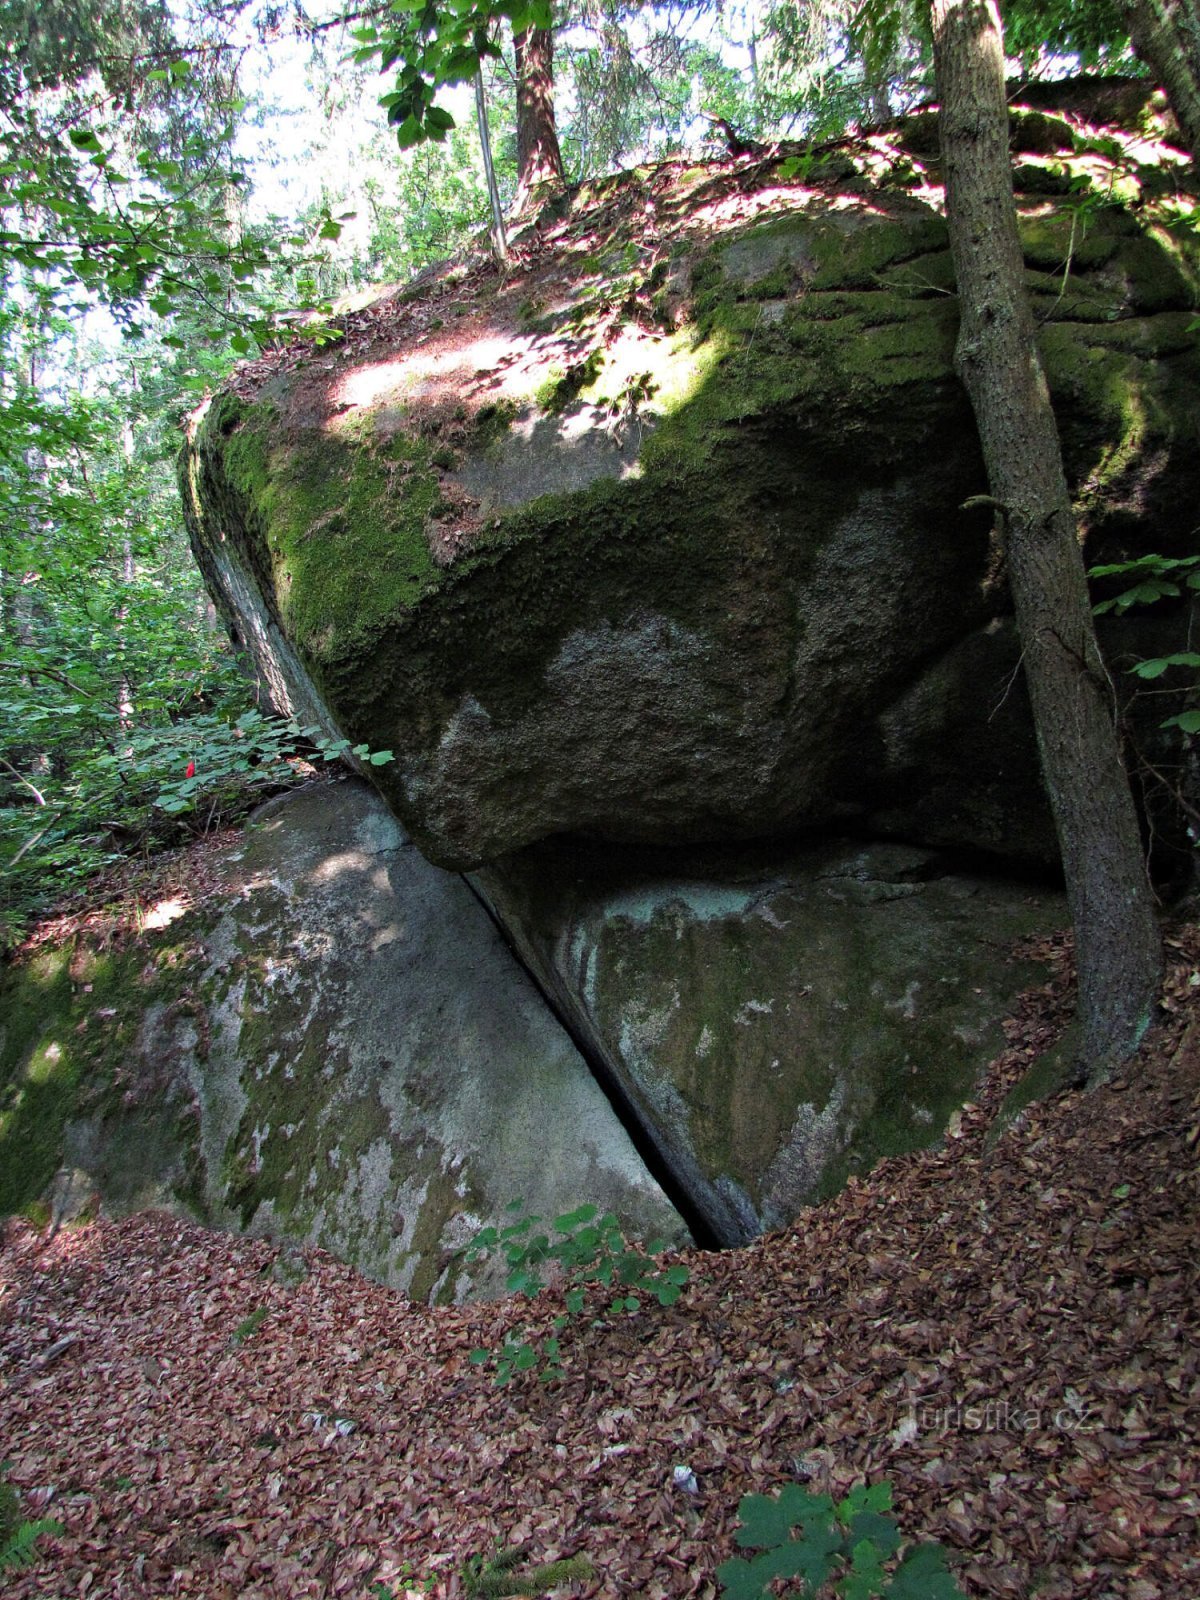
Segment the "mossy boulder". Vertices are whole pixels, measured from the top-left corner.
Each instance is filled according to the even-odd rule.
[[[553,834],[678,844],[845,823],[1046,861],[1056,854],[1010,627],[1002,539],[987,510],[962,507],[987,488],[971,413],[952,366],[958,312],[935,172],[919,120],[816,161],[643,169],[578,191],[506,275],[475,261],[343,319],[341,344],[248,365],[192,424],[181,474],[192,541],[211,587],[278,704],[398,758],[371,775],[422,851],[439,864],[467,868]],[[1077,149],[1083,125],[1037,110],[1018,120],[1016,160],[1030,294],[1089,557],[1190,550],[1200,492],[1200,361],[1194,328],[1200,278],[1192,199],[1145,141]],[[952,749],[972,751],[957,783]]]
[[[20,1210],[37,1214],[59,1178],[78,1170],[73,1205],[88,1205],[97,1192],[117,1211],[169,1201],[173,1189],[187,1190],[195,1178],[195,1108],[171,1038],[176,1027],[193,1029],[196,1010],[195,989],[201,953],[192,931],[175,928],[130,941],[93,938],[84,933],[44,944],[0,969],[0,1217]],[[146,1031],[146,1018],[154,1019],[152,1044]]]
[[[811,849],[735,845],[658,855],[550,840],[481,871],[476,880],[512,934],[521,957],[610,1076],[689,1202],[719,1242],[732,1245],[791,1222],[803,1207],[827,1197],[880,1160],[935,1142],[1004,1044],[999,1020],[1042,969],[1009,953],[1022,936],[1054,930],[1066,919],[1062,897],[1044,889],[962,873],[930,850],[897,844],[829,843]]]
[[[0,1043],[0,1210],[23,1209],[47,1194],[57,1170],[113,1210],[153,1204],[185,1207],[210,1223],[321,1245],[370,1274],[423,1299],[458,1299],[500,1287],[503,1272],[466,1264],[462,1250],[481,1226],[502,1221],[511,1201],[551,1217],[589,1200],[617,1213],[633,1235],[685,1238],[685,1227],[647,1171],[581,1057],[506,949],[483,908],[461,880],[428,865],[409,844],[378,796],[356,781],[316,785],[266,807],[221,864],[221,892],[213,903],[104,952],[85,945],[43,950],[5,975]]]

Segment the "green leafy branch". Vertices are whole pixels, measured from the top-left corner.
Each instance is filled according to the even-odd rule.
[[[378,62],[381,73],[396,70],[395,86],[380,99],[402,150],[427,141],[443,142],[455,125],[454,117],[435,101],[441,88],[473,80],[484,58],[499,58],[500,51],[492,34],[496,23],[507,18],[516,36],[532,28],[549,28],[554,20],[551,0],[464,0],[444,6],[436,0],[394,0],[386,22],[370,22],[354,32],[356,47],[351,59],[356,63]]]
[[[1151,605],[1165,599],[1178,599],[1187,591],[1200,592],[1200,555],[1174,558],[1151,554],[1126,562],[1095,566],[1088,570],[1091,579],[1121,577],[1128,581],[1128,587],[1093,606],[1095,613],[1123,615],[1133,607]],[[1200,667],[1200,653],[1186,649],[1165,656],[1149,658],[1136,663],[1130,669],[1134,675],[1144,680],[1157,680],[1175,668],[1189,669],[1194,675]],[[1162,728],[1176,728],[1188,735],[1200,734],[1200,706],[1190,706],[1162,721]],[[1190,688],[1194,697],[1200,679],[1194,677]]]
[[[946,1551],[938,1543],[913,1544],[901,1554],[903,1541],[896,1521],[886,1514],[892,1506],[891,1484],[860,1485],[837,1503],[828,1495],[816,1495],[796,1484],[788,1485],[776,1496],[747,1495],[739,1504],[740,1527],[735,1536],[739,1546],[761,1552],[750,1559],[734,1558],[718,1567],[716,1575],[727,1600],[760,1600],[783,1591],[811,1600],[828,1593],[842,1600],[961,1600],[961,1591],[948,1571]],[[799,1586],[785,1591],[772,1588],[779,1579]]]
[[[515,1374],[539,1368],[544,1382],[559,1375],[563,1367],[559,1335],[572,1317],[584,1313],[591,1285],[599,1285],[612,1293],[608,1313],[637,1312],[643,1294],[650,1294],[663,1308],[675,1304],[689,1280],[688,1268],[680,1263],[658,1268],[652,1259],[666,1248],[663,1240],[650,1240],[643,1248],[627,1243],[613,1214],[599,1215],[597,1206],[586,1204],[553,1220],[553,1235],[536,1231],[542,1218],[528,1214],[503,1227],[487,1227],[475,1237],[465,1255],[471,1264],[499,1251],[509,1268],[505,1285],[511,1293],[532,1297],[544,1287],[543,1268],[553,1263],[566,1275],[565,1313],[554,1320],[554,1334],[538,1341],[511,1334],[496,1351],[475,1348],[468,1359],[475,1365],[493,1364],[496,1384],[506,1384]],[[509,1212],[520,1212],[521,1200],[509,1205]]]
[[[1186,587],[1200,592],[1200,555],[1171,559],[1152,553],[1130,561],[1096,566],[1089,569],[1088,576],[1093,579],[1119,576],[1132,581],[1127,588],[1094,606],[1095,614],[1101,615],[1111,612],[1122,615],[1134,606],[1152,604],[1164,598],[1178,598]]]

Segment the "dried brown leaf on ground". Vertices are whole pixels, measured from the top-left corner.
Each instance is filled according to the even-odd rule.
[[[7,1579],[12,1600],[41,1596],[367,1597],[376,1583],[399,1595],[425,1581],[436,1596],[462,1595],[467,1558],[520,1547],[530,1565],[583,1554],[597,1577],[571,1586],[577,1595],[713,1596],[715,1566],[730,1553],[739,1497],[796,1479],[837,1493],[862,1480],[890,1479],[905,1534],[945,1543],[967,1595],[1068,1600],[1194,1600],[1200,1589],[1196,1520],[1200,1455],[1200,1352],[1196,1244],[1200,1075],[1200,931],[1171,932],[1164,1021],[1124,1077],[1089,1097],[1072,1092],[1029,1108],[997,1142],[984,1137],[1004,1094],[1063,1027],[1069,1008],[1069,948],[1055,945],[1056,977],[1024,999],[1008,1028],[1008,1048],[942,1148],[888,1162],[789,1229],[737,1252],[688,1255],[693,1281],[678,1304],[566,1330],[563,1381],[547,1386],[528,1374],[500,1390],[468,1359],[473,1346],[496,1346],[517,1317],[544,1334],[561,1306],[549,1292],[531,1306],[416,1307],[319,1252],[304,1275],[272,1274],[277,1245],[211,1233],[161,1212],[48,1233],[10,1222],[0,1261],[0,1437],[26,1515],[57,1517],[66,1532],[43,1540],[38,1564]]]

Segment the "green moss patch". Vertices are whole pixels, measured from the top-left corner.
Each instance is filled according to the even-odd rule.
[[[922,628],[928,661],[1002,606],[975,524],[958,509],[986,480],[972,417],[953,364],[958,321],[945,225],[932,204],[878,185],[888,161],[872,145],[839,190],[798,186],[771,216],[728,226],[736,174],[648,172],[581,191],[555,241],[521,277],[464,300],[463,340],[407,345],[400,323],[264,385],[258,401],[218,399],[192,447],[193,527],[202,565],[257,649],[263,677],[303,705],[321,697],[340,732],[398,757],[374,777],[420,847],[442,866],[465,867],[554,831],[608,829],[604,800],[546,802],[591,769],[569,718],[535,739],[528,720],[573,697],[561,685],[572,658],[659,615],[707,666],[675,710],[714,696],[700,742],[762,737],[749,760],[764,788],[724,807],[732,832],[808,824],[868,802],[853,784],[787,813],[776,790],[808,790],[807,773],[820,766],[780,707],[826,695],[828,740],[858,741],[884,698],[921,669],[907,648]],[[1096,541],[1126,536],[1130,509],[1153,505],[1157,524],[1194,526],[1196,358],[1192,321],[1194,237],[1161,211],[1107,205],[1099,179],[1068,208],[1037,200],[1023,219],[1029,273],[1071,483]],[[794,652],[848,560],[875,567],[874,590],[904,591],[910,614],[869,653],[890,678],[853,699],[824,669],[805,676]],[[337,395],[352,392],[356,347],[396,369],[386,405],[341,414]],[[683,838],[722,837],[699,779]],[[631,790],[616,836],[664,837]],[[874,607],[865,575],[852,573],[857,632]],[[748,726],[744,707],[758,696],[780,727]],[[650,203],[659,222],[653,252],[636,229]],[[438,385],[460,359],[468,396]],[[482,741],[498,751],[511,733],[513,756],[475,762]],[[645,788],[653,803],[660,777],[647,747]],[[277,647],[270,624],[277,620],[300,663]],[[764,752],[777,731],[778,773]],[[842,675],[867,683],[860,662]],[[439,431],[436,415],[465,414]]]
[[[442,491],[432,458],[437,447],[397,429],[380,438],[366,422],[354,426],[331,419],[324,427],[292,437],[281,428],[271,405],[248,408],[226,396],[209,413],[198,448],[219,449],[223,475],[241,505],[241,517],[257,528],[266,548],[272,597],[280,618],[304,653],[316,663],[344,658],[408,610],[425,594],[436,572],[425,527]]]
[[[0,1215],[23,1210],[43,1196],[64,1160],[67,1125],[86,1121],[113,1140],[126,1136],[120,1130],[137,1123],[131,1143],[144,1149],[148,1141],[157,1141],[169,1163],[184,1158],[193,1130],[181,1113],[186,1107],[166,1061],[159,1076],[136,1067],[138,1033],[147,1010],[177,1002],[193,957],[177,943],[135,942],[123,949],[95,950],[81,937],[62,947],[45,949],[6,968],[0,978],[0,1189]]]

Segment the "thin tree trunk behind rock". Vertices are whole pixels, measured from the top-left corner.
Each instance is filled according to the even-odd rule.
[[[514,36],[517,83],[517,130],[518,186],[515,208],[517,215],[523,214],[539,185],[563,183],[564,170],[556,129],[553,94],[553,38],[551,30],[535,28]]]
[[[1195,0],[1124,0],[1124,15],[1136,53],[1159,81],[1166,93],[1183,135],[1194,158],[1200,162],[1200,11]]]
[[[1046,786],[1056,822],[1076,940],[1083,1064],[1093,1084],[1134,1051],[1150,1019],[1160,972],[1160,937],[1128,780],[1120,759],[1112,690],[1098,649],[1075,519],[1065,479],[1057,430],[1035,342],[1011,181],[1002,40],[995,0],[931,0],[947,211],[962,317],[955,360],[975,410],[992,496],[1001,505],[1006,524],[1008,570]]]
[[[508,257],[507,239],[503,214],[493,160],[482,67],[478,67],[475,76],[475,92],[478,134],[480,141],[492,219],[491,234],[493,253],[498,263],[504,263]]]

